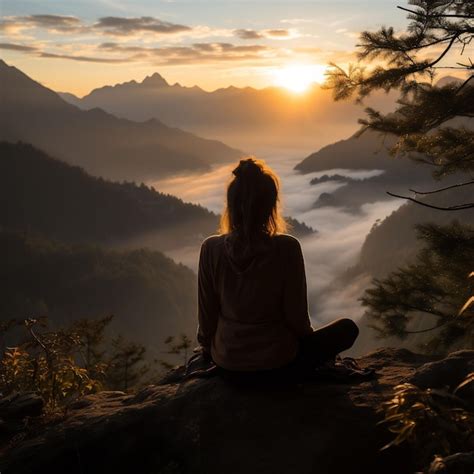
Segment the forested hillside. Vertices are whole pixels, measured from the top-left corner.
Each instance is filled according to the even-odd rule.
[[[456,221],[462,224],[474,225],[474,211],[470,210],[451,212],[445,212],[412,203],[406,203],[382,221],[376,223],[367,236],[362,247],[359,259],[356,265],[348,270],[339,281],[342,285],[349,285],[363,275],[381,279],[386,277],[392,272],[413,262],[421,249],[427,243],[417,238],[416,226],[420,224],[429,224],[448,225]],[[378,339],[374,330],[370,326],[371,322],[365,314],[359,321],[361,333],[353,350],[354,354],[362,354],[381,346],[385,345],[406,347],[413,350],[420,351],[420,345],[433,337],[433,333],[429,332],[411,335],[403,340],[393,337]],[[421,199],[437,206],[447,206],[462,202],[467,202],[472,199],[472,191],[467,187],[450,190]],[[421,331],[434,325],[432,316],[422,314],[409,326],[411,330]]]
[[[56,239],[74,242],[88,242],[108,244],[121,244],[129,240],[152,235],[153,248],[161,250],[189,245],[197,245],[207,236],[216,232],[219,217],[201,206],[187,203],[173,196],[161,193],[149,187],[129,182],[119,183],[93,177],[82,170],[57,160],[28,144],[0,142],[0,225],[6,228],[35,231]],[[289,217],[294,233],[299,236],[312,232],[310,228]]]
[[[407,203],[382,221],[376,224],[367,236],[361,250],[360,258],[356,268],[358,272],[364,272],[376,277],[381,277],[394,270],[414,257],[420,247],[420,242],[416,239],[416,224],[433,223],[444,225],[456,220],[465,224],[474,224],[474,212],[469,210],[454,212],[444,212],[411,203]],[[422,199],[425,201],[440,206],[452,205],[458,202],[467,202],[472,196],[472,191],[467,188],[458,188]]]
[[[205,236],[214,232],[218,223],[218,216],[202,207],[184,202],[174,196],[162,194],[149,187],[128,182],[118,183],[90,176],[81,169],[56,160],[30,145],[0,142],[0,225],[6,228],[35,231],[56,239],[74,242],[89,242],[110,244],[122,242],[129,238],[153,232],[156,243],[155,247],[163,250],[168,247],[200,242]]]
[[[183,332],[193,336],[195,331],[196,281],[194,273],[186,267],[175,263],[160,252],[144,250],[122,251],[113,251],[90,245],[68,245],[25,233],[0,231],[0,309],[1,319],[47,316],[57,326],[67,325],[79,318],[95,318],[113,314],[112,330],[128,339],[146,346],[150,357],[161,357],[165,338]]]
[[[394,140],[391,137],[384,141],[377,133],[370,131],[357,138],[353,136],[326,146],[308,156],[294,167],[304,173],[328,170],[336,168],[351,169],[374,169],[400,171],[415,166],[403,160],[395,160],[390,157],[387,147],[393,144]]]

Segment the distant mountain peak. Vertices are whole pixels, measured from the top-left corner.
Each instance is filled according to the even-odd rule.
[[[145,77],[141,84],[144,85],[154,87],[168,87],[169,85],[167,82],[159,73],[156,72],[150,76]]]

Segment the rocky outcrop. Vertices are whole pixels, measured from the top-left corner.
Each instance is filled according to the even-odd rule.
[[[43,400],[40,396],[33,392],[27,392],[21,393],[15,392],[0,399],[0,444],[16,434],[24,432],[27,428],[28,419],[31,417],[36,417],[40,416],[43,410],[44,404]]]
[[[17,443],[11,441],[0,462],[0,471],[4,474],[43,473],[72,473],[209,474],[244,474],[409,473],[414,471],[416,457],[406,445],[379,451],[394,436],[382,425],[376,425],[382,416],[379,410],[382,402],[391,397],[393,385],[421,377],[429,363],[436,362],[434,358],[415,354],[404,349],[381,349],[358,360],[362,367],[375,367],[378,376],[369,381],[346,383],[315,381],[289,384],[277,383],[264,385],[235,383],[220,377],[149,386],[134,395],[128,395],[121,392],[103,392],[83,398],[70,405],[64,417],[40,432],[28,435]]]
[[[445,358],[440,360],[425,364],[418,369],[407,381],[421,388],[442,388],[447,387],[452,391],[465,379],[467,374],[474,373],[474,350],[460,350],[450,354]],[[473,383],[465,387],[466,396],[474,388]]]

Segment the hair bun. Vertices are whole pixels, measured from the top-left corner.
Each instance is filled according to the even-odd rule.
[[[247,175],[251,175],[260,174],[262,171],[260,167],[254,158],[240,159],[239,165],[231,172],[237,177]]]

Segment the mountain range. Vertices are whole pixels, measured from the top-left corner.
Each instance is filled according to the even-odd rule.
[[[171,85],[157,72],[140,82],[134,80],[114,85],[109,85],[95,89],[81,99],[68,93],[60,93],[65,100],[86,110],[99,107],[117,116],[133,120],[147,120],[156,118],[172,126],[178,126],[205,136],[213,136],[253,151],[264,148],[285,146],[295,148],[303,143],[308,147],[329,143],[337,137],[354,131],[358,117],[362,114],[361,107],[351,102],[334,102],[329,91],[316,84],[303,94],[298,95],[279,87],[267,87],[263,89],[228,87],[209,92],[197,87],[185,87],[177,83]],[[377,93],[374,98],[369,99],[368,104],[373,103],[386,112],[394,103],[394,94]]]
[[[236,161],[243,153],[218,141],[205,139],[177,128],[170,127],[155,119],[139,122],[118,118],[98,108],[84,111],[66,102],[56,93],[33,80],[16,68],[0,60],[0,140],[15,142],[19,140],[32,144],[68,163],[81,166],[93,175],[122,180],[142,181],[191,170],[207,170],[212,164]]]

